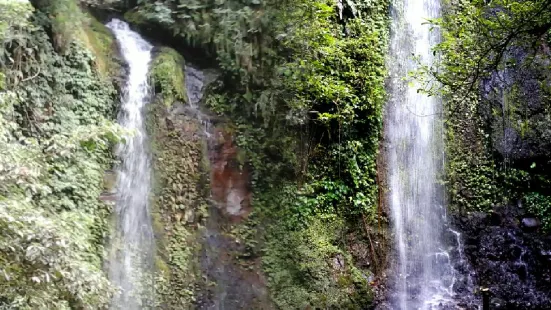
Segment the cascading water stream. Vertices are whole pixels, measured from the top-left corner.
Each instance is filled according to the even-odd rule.
[[[203,127],[203,132],[207,138],[211,136],[210,129],[211,125],[209,117],[202,112],[199,107],[199,103],[203,96],[203,89],[205,82],[205,76],[204,72],[196,68],[186,65],[185,69],[186,91],[190,110],[195,117],[200,123]]]
[[[393,267],[395,272],[393,283],[392,309],[408,310],[413,309],[436,309],[452,305],[454,297],[454,286],[457,276],[449,250],[444,241],[444,234],[448,232],[443,189],[436,181],[443,169],[443,161],[444,157],[442,133],[441,102],[438,98],[427,96],[417,91],[418,85],[409,85],[405,78],[409,72],[416,69],[417,62],[430,65],[433,61],[431,47],[438,41],[438,34],[430,31],[430,25],[424,24],[427,18],[434,18],[439,15],[440,7],[439,0],[394,0],[392,12],[391,45],[389,67],[391,76],[389,86],[390,100],[387,107],[385,129],[388,146],[387,156],[389,191],[388,201],[390,205],[395,242],[396,259]]]
[[[118,146],[117,154],[121,161],[118,171],[116,213],[116,224],[110,246],[109,269],[109,278],[121,291],[114,296],[111,308],[132,310],[141,309],[151,303],[153,296],[153,278],[152,265],[154,245],[154,240],[151,217],[149,209],[150,176],[150,159],[147,150],[147,140],[144,121],[144,107],[150,99],[150,88],[148,84],[148,73],[152,46],[136,33],[130,30],[128,24],[114,18],[107,25],[113,32],[118,42],[123,56],[128,65],[129,72],[123,94],[121,111],[119,117],[119,123],[133,134],[126,141]]]

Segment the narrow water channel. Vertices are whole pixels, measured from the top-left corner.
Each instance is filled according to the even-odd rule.
[[[144,121],[144,108],[150,99],[150,87],[148,83],[148,73],[152,46],[138,34],[130,29],[127,23],[114,19],[106,25],[113,31],[120,47],[121,53],[128,65],[128,75],[122,99],[119,120],[120,125],[129,131],[131,136],[118,146],[117,155],[121,162],[117,170],[118,175],[115,228],[110,244],[110,256],[108,261],[110,281],[121,290],[112,299],[112,309],[136,310],[145,308],[153,302],[153,267],[154,239],[151,216],[149,208],[149,195],[151,187],[151,173],[150,158],[147,148],[147,138]]]

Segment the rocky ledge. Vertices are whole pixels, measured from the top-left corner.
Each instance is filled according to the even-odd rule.
[[[455,226],[461,228],[465,241],[465,253],[476,273],[478,286],[489,289],[490,293],[490,309],[551,309],[551,236],[543,234],[540,230],[540,221],[526,213],[520,204],[517,206],[500,207],[489,213],[472,213],[455,219]]]

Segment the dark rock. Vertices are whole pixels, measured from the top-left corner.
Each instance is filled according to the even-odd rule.
[[[488,215],[489,226],[498,226],[501,224],[502,220],[500,214],[493,212]]]
[[[547,260],[549,262],[551,262],[551,251],[549,251],[541,250],[540,253],[541,258]]]
[[[482,95],[484,103],[482,107],[482,114],[488,125],[493,149],[513,165],[520,168],[528,169],[532,163],[537,162],[539,167],[547,163],[547,159],[551,154],[551,126],[549,109],[550,101],[545,98],[545,78],[548,74],[544,71],[548,64],[547,60],[537,57],[529,64],[523,61],[529,58],[528,52],[518,47],[508,51],[505,57],[518,65],[505,68],[492,74],[482,84]]]
[[[207,68],[211,68],[217,63],[214,46],[206,44],[201,46],[197,46],[192,44],[188,44],[188,40],[180,40],[175,33],[169,24],[159,22],[148,16],[143,14],[140,10],[135,7],[124,14],[124,18],[131,26],[135,30],[156,46],[168,46],[178,51],[186,60],[203,69]]]
[[[513,259],[518,258],[522,255],[522,249],[519,247],[515,245],[513,245],[511,249],[509,259]]]
[[[488,253],[487,258],[490,260],[496,261],[499,260],[497,256],[493,253]],[[483,248],[483,250],[487,250],[487,248]]]
[[[516,269],[515,272],[519,277],[522,280],[526,280],[526,279],[528,275],[527,266],[525,265],[519,265],[514,269]]]
[[[527,215],[524,210],[515,206],[496,208],[492,214],[483,219],[480,215],[473,215],[457,218],[454,222],[463,232],[463,236],[468,236],[465,240],[465,254],[477,276],[478,286],[487,287],[491,293],[490,309],[551,309],[551,236],[543,236],[534,232],[534,229],[527,229],[528,226],[536,228],[540,225],[536,219]],[[520,226],[517,220],[522,218]],[[498,218],[500,224],[496,225]]]

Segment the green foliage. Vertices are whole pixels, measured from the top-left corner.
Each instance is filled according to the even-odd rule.
[[[0,70],[4,79],[4,91],[0,93],[0,213],[0,288],[0,307],[12,309],[102,309],[108,305],[112,290],[101,269],[101,260],[107,229],[108,206],[98,199],[102,191],[103,172],[112,165],[111,146],[120,140],[122,132],[109,120],[114,118],[114,104],[117,94],[112,84],[99,75],[92,53],[78,40],[68,41],[63,55],[57,53],[45,30],[52,26],[49,19],[41,12],[32,13],[31,7],[27,7],[27,11],[14,11],[21,19],[14,18],[3,30],[0,52]],[[12,5],[1,2],[0,12],[9,16]]]
[[[98,309],[108,304],[111,290],[109,283],[102,273],[100,267],[95,258],[89,240],[93,238],[91,230],[93,219],[89,214],[78,212],[66,212],[56,215],[42,211],[26,201],[13,199],[0,200],[0,259],[2,275],[0,279],[1,301],[0,308],[13,309]]]
[[[164,1],[139,1],[139,6],[131,13],[127,13],[127,18],[133,22],[142,23],[152,23],[167,28],[189,45],[203,47],[210,51],[215,51],[224,69],[233,73],[235,77],[247,81],[251,75],[254,77],[259,68],[252,62],[264,60],[260,58],[269,54],[269,44],[263,40],[273,41],[273,37],[269,35],[264,35],[264,30],[268,25],[272,9],[264,11],[265,5],[257,0],[234,1],[200,0],[187,1],[179,0],[166,0]]]
[[[545,0],[517,1],[519,0],[479,1],[450,0],[446,5],[446,13],[443,18],[430,21],[442,31],[442,42],[435,47],[435,51],[441,54],[440,61],[436,63],[434,68],[430,68],[430,74],[434,77],[444,86],[442,90],[446,93],[471,92],[476,93],[480,81],[499,69],[506,67],[518,67],[528,64],[532,61],[531,56],[517,63],[507,55],[512,51],[519,48],[532,52],[532,57],[539,50],[539,46],[551,27],[551,1]]]
[[[282,177],[317,180],[311,185],[321,204],[311,203],[307,205],[331,213],[337,206],[340,211],[353,215],[367,212],[373,219],[376,202],[375,165],[380,134],[384,99],[385,57],[387,42],[387,2],[364,3],[353,6],[357,15],[339,20],[335,3],[331,1],[257,1],[243,4],[237,1],[154,2],[145,1],[128,15],[134,23],[153,22],[174,30],[175,34],[184,36],[188,43],[211,47],[216,53],[223,76],[212,88],[205,102],[212,110],[230,118],[235,124],[237,143],[245,152],[254,172],[254,182],[259,190],[270,184],[279,182]],[[328,184],[339,184],[345,187],[332,203],[324,195],[333,195]]]
[[[27,2],[22,2],[6,0],[0,0],[0,6],[2,9],[0,12],[0,40],[3,42],[8,42],[21,35],[24,30],[23,29],[29,26],[28,18],[33,11],[32,6]]]
[[[263,258],[263,263],[268,276],[269,287],[272,292],[274,303],[281,309],[305,309],[311,307],[317,309],[362,309],[370,306],[372,294],[367,282],[367,276],[355,267],[349,254],[340,248],[339,244],[344,228],[344,223],[336,218],[317,218],[311,217],[307,227],[289,231],[285,228],[275,228],[270,231],[270,237],[267,241],[266,252]]]
[[[454,96],[448,100],[446,108],[446,159],[447,163],[444,177],[449,194],[449,207],[455,211],[462,213],[472,211],[490,211],[493,207],[509,203],[522,197],[524,193],[532,187],[541,187],[548,183],[545,176],[534,170],[529,171],[511,167],[499,156],[494,153],[491,143],[490,136],[478,109],[481,101],[475,97],[461,98]]]
[[[296,308],[310,304],[314,307],[335,307],[341,304],[355,309],[369,305],[370,295],[365,281],[338,240],[348,221],[353,222],[363,215],[369,220],[375,220],[377,203],[376,166],[384,100],[385,59],[388,43],[388,2],[346,1],[341,13],[335,1],[323,0],[276,1],[272,0],[183,1],[177,0],[150,1],[144,0],[124,16],[132,22],[151,29],[169,29],[185,44],[199,47],[216,56],[221,75],[209,88],[205,96],[206,106],[220,116],[231,120],[230,132],[243,154],[244,164],[251,168],[254,210],[262,224],[253,226],[257,229],[266,230],[265,267],[273,299],[281,308]],[[331,271],[332,259],[340,255],[346,262],[345,270]],[[259,234],[250,233],[243,236],[246,245],[257,245]],[[340,228],[322,230],[324,224],[336,225]]]
[[[57,51],[64,51],[73,40],[80,35],[82,28],[83,14],[79,6],[78,1],[74,0],[34,0],[30,2],[39,10],[47,15],[49,20],[52,33],[52,41],[54,46]]]
[[[246,79],[240,74],[238,84],[225,82],[214,86],[214,95],[207,97],[207,104],[215,111],[229,116],[236,125],[237,143],[246,153],[255,174],[255,182],[259,189],[279,181],[283,175],[302,180],[315,180],[304,192],[320,194],[319,201],[329,202],[324,196],[332,184],[339,184],[339,194],[329,191],[328,195],[343,195],[325,205],[311,202],[308,206],[331,212],[340,204],[339,210],[348,214],[369,213],[375,209],[375,164],[381,127],[384,93],[383,82],[385,77],[384,58],[388,32],[387,28],[386,3],[379,3],[364,7],[365,18],[354,18],[347,21],[346,30],[338,21],[333,3],[318,1],[300,1],[273,8],[266,2],[265,12],[274,22],[268,27],[271,31],[262,35],[279,39],[259,62],[253,61],[254,74],[263,77],[262,83]],[[219,56],[219,61],[226,74],[233,76],[244,69],[234,70],[241,64]],[[264,66],[262,62],[270,62],[271,66]],[[278,56],[269,54],[277,50]],[[236,95],[236,89],[242,94]]]
[[[543,228],[545,232],[551,232],[551,197],[546,195],[541,194],[536,192],[532,192],[527,194],[524,198],[524,202],[527,207],[528,211],[532,213],[542,220]]]
[[[430,21],[442,32],[442,41],[433,49],[440,57],[432,68],[424,67],[420,76],[429,84],[434,79],[440,83],[438,88],[423,89],[433,95],[443,95],[446,101],[445,105],[447,166],[445,178],[450,195],[450,208],[460,212],[477,210],[488,211],[497,205],[506,204],[521,197],[532,187],[538,188],[549,181],[537,171],[524,168],[512,168],[507,158],[503,158],[494,149],[496,141],[502,141],[506,126],[515,129],[523,138],[536,135],[542,117],[534,117],[533,123],[528,119],[524,96],[516,84],[509,88],[505,84],[503,93],[495,94],[482,84],[491,74],[504,70],[530,70],[534,72],[541,72],[539,61],[534,61],[538,56],[539,45],[551,26],[550,19],[551,9],[547,0],[522,1],[504,0],[488,2],[453,0],[445,3],[444,17]],[[488,116],[492,99],[502,101],[503,110],[497,115]],[[517,51],[524,51],[527,56],[514,56]],[[489,98],[480,98],[482,92]]]
[[[176,101],[183,102],[187,102],[185,83],[185,76],[183,70],[184,62],[183,58],[179,53],[172,49],[164,47],[160,49],[160,50],[154,59],[151,66],[151,75],[156,90],[163,98],[164,103],[168,108]]]

